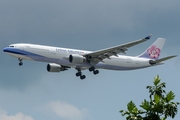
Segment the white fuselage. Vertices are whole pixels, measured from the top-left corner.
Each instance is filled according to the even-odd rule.
[[[4,48],[4,51],[8,53],[8,54],[17,58],[23,59],[30,60],[45,62],[60,64],[60,65],[72,67],[77,68],[86,69],[91,67],[92,66],[90,63],[86,62],[79,64],[77,64],[69,62],[69,55],[74,54],[85,55],[83,54],[91,53],[91,51],[78,50],[74,49],[64,48],[48,46],[31,44],[13,44],[8,47]],[[104,59],[103,62],[101,62],[97,63],[94,67],[97,69],[101,69],[120,70],[130,70],[148,67],[152,66],[149,62],[150,59],[144,58],[135,57],[120,55],[116,56],[111,56],[110,59]]]

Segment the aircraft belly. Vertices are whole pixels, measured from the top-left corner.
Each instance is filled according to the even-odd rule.
[[[112,59],[106,59],[105,58],[104,63],[98,63],[96,66],[103,69],[118,70],[132,70],[142,68],[148,67],[149,65],[147,61],[139,61],[135,59],[129,58],[121,58],[123,59],[119,58],[114,58]]]
[[[105,64],[115,66],[129,67],[135,67],[138,65],[134,63],[136,62],[131,59],[125,59],[113,58],[115,59],[107,60],[106,59]]]

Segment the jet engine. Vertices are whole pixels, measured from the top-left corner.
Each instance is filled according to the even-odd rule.
[[[76,54],[71,54],[69,57],[69,61],[72,63],[78,63],[76,64],[82,63],[86,61],[86,58],[84,56]]]
[[[64,67],[61,66],[61,65],[53,63],[49,63],[47,66],[47,71],[50,72],[58,72],[66,70],[64,68]]]

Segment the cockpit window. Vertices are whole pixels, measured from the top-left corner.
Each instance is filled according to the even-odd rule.
[[[13,46],[8,46],[11,47],[15,47]]]

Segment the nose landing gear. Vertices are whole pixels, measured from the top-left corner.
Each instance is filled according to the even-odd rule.
[[[22,59],[20,58],[18,58],[19,62],[19,66],[22,66],[23,64]]]

